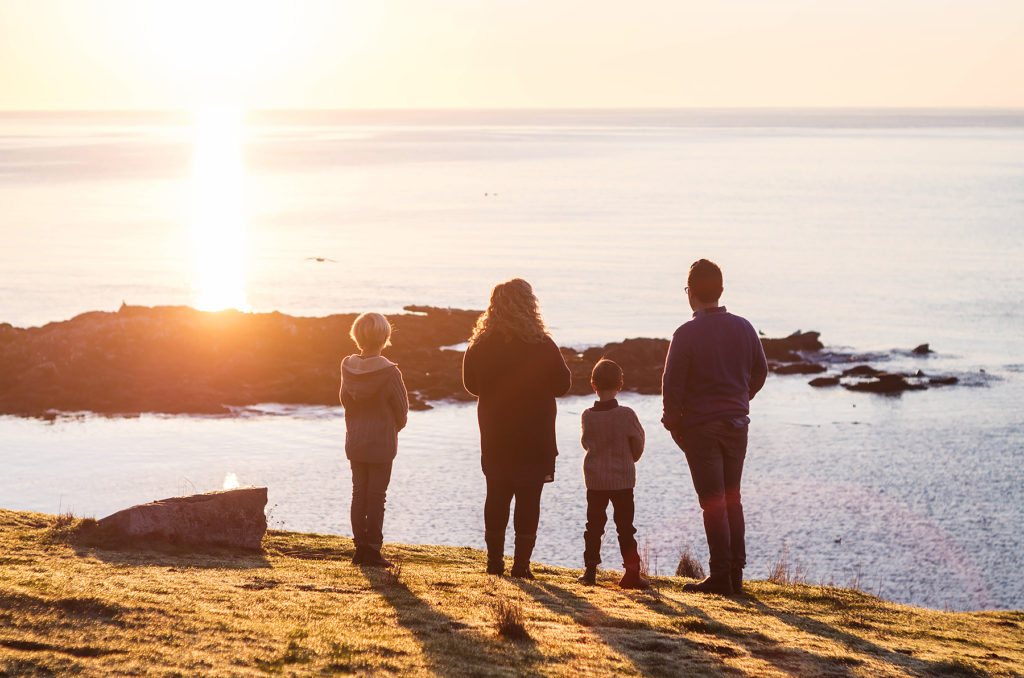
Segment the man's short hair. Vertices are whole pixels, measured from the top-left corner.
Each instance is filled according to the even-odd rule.
[[[714,263],[706,259],[700,259],[691,265],[688,275],[687,284],[690,289],[701,302],[710,303],[718,301],[723,291],[723,279],[721,269]]]
[[[623,379],[623,372],[620,366],[612,360],[606,359],[601,359],[594,366],[591,377],[591,381],[594,387],[601,390],[605,390],[619,387],[622,383]]]

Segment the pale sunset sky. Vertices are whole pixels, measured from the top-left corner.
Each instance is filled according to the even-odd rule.
[[[0,110],[79,109],[170,109],[210,106],[259,108],[627,107],[877,107],[1024,107],[1024,0],[475,0],[172,0],[0,0]]]

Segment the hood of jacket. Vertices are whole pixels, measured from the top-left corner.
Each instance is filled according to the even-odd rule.
[[[356,401],[364,401],[374,398],[386,385],[397,368],[395,364],[382,356],[362,358],[356,354],[345,358],[342,363],[342,384],[344,393]]]

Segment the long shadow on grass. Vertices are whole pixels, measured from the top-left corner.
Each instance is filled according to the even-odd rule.
[[[853,676],[850,668],[864,663],[853,655],[842,658],[824,656],[793,647],[783,647],[777,641],[759,632],[745,633],[713,619],[702,609],[678,601],[665,598],[658,600],[641,598],[637,599],[658,613],[666,613],[666,608],[675,607],[691,620],[682,624],[681,630],[727,638],[743,647],[746,651],[788,673],[796,672],[824,676]],[[750,607],[765,616],[774,618],[786,625],[816,636],[841,643],[854,652],[865,654],[888,663],[900,671],[908,671],[913,675],[946,675],[948,668],[945,662],[926,662],[873,643],[866,639],[812,618],[775,608],[752,596],[744,596],[736,599],[737,603]]]
[[[503,645],[501,641],[487,639],[457,620],[440,611],[409,589],[407,585],[389,571],[364,566],[360,568],[368,583],[395,611],[398,623],[414,635],[422,648],[431,670],[441,676],[492,675],[496,670],[495,659],[506,658],[508,649],[514,649],[516,654],[512,672],[519,677],[541,675],[540,671],[530,665],[542,660],[534,640],[526,638]]]
[[[763,614],[772,616],[786,624],[811,634],[841,643],[853,651],[871,655],[903,670],[908,670],[918,675],[949,675],[949,667],[946,661],[935,662],[918,659],[887,649],[858,636],[813,618],[782,610],[775,609],[758,599],[752,599],[751,603],[753,607]]]
[[[749,632],[735,628],[714,619],[701,609],[664,596],[634,595],[621,595],[675,621],[674,626],[681,634],[691,637],[718,639],[736,644],[752,656],[770,663],[787,675],[827,676],[841,678],[854,675],[849,668],[865,663],[854,657],[827,657],[799,648],[781,646],[779,642],[759,632]]]
[[[76,555],[80,557],[92,557],[107,563],[135,566],[152,566],[209,569],[236,569],[243,570],[272,568],[264,553],[245,550],[221,549],[187,549],[168,545],[106,548],[98,546],[84,545],[72,545]]]
[[[606,644],[630,662],[645,676],[676,676],[710,672],[716,675],[744,675],[742,671],[724,664],[722,657],[736,656],[736,652],[732,647],[692,641],[679,635],[664,633],[644,621],[623,619],[612,616],[569,590],[548,582],[536,581],[512,580],[514,584],[554,613],[568,615],[577,623],[592,630]],[[680,662],[684,660],[692,665],[689,669]]]

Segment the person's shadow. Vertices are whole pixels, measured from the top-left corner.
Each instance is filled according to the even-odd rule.
[[[419,596],[390,571],[361,565],[360,569],[367,581],[368,587],[375,591],[394,609],[398,624],[412,633],[421,647],[430,670],[440,676],[486,675],[492,670],[494,657],[504,657],[516,667],[516,675],[528,676],[543,675],[539,665],[543,660],[534,640],[527,637],[513,641],[487,637],[467,624],[444,613]]]
[[[647,676],[677,676],[692,673],[707,673],[708,669],[719,670],[724,674],[734,672],[722,661],[722,657],[735,656],[735,650],[724,645],[692,640],[678,634],[668,634],[643,621],[614,617],[568,589],[545,581],[512,580],[517,586],[539,603],[555,614],[569,616],[578,624],[589,629],[636,670]],[[626,596],[631,600],[645,602],[655,600],[646,594]],[[629,631],[646,630],[642,635]],[[665,614],[665,610],[656,610],[661,614]],[[609,667],[609,672],[614,672],[614,667]]]
[[[819,655],[800,648],[788,647],[758,631],[749,632],[735,628],[714,619],[700,608],[666,597],[628,597],[632,600],[640,602],[656,613],[664,615],[678,615],[688,620],[682,628],[691,633],[708,637],[717,637],[737,644],[753,656],[773,664],[778,669],[789,674],[842,677],[856,675],[851,669],[866,663],[855,654],[867,655],[890,664],[895,670],[913,675],[944,675],[950,672],[946,662],[934,662],[917,659],[907,654],[892,650],[814,618],[774,608],[752,595],[744,595],[733,598],[734,602],[762,615],[774,618],[796,629],[842,645],[852,652],[844,657]]]

